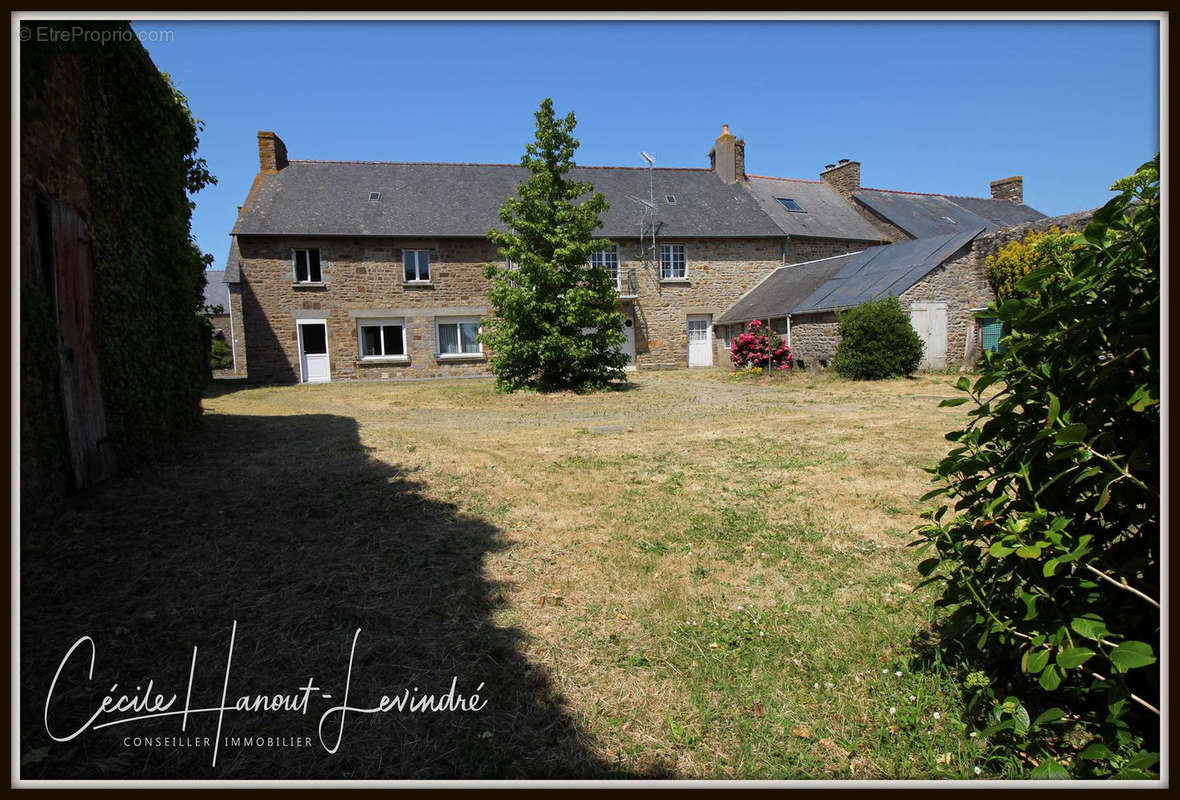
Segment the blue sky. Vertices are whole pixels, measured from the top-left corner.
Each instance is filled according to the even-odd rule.
[[[951,22],[666,21],[658,22],[396,22],[184,22],[160,20],[133,24],[140,31],[171,30],[172,40],[144,44],[160,69],[171,74],[204,124],[200,152],[220,182],[197,195],[192,229],[200,246],[222,265],[236,213],[258,168],[256,131],[273,129],[285,140],[291,158],[517,163],[533,132],[533,113],[542,98],[553,97],[559,113],[576,112],[579,164],[641,166],[638,150],[651,152],[661,166],[702,167],[723,122],[747,142],[747,170],[753,174],[815,179],[824,165],[845,157],[861,161],[864,186],[986,197],[991,179],[1023,174],[1026,203],[1051,216],[1102,204],[1109,186],[1159,150],[1159,70],[1157,21]]]

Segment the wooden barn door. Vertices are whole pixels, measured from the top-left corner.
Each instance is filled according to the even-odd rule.
[[[101,386],[101,377],[95,326],[93,258],[90,239],[83,220],[72,207],[61,201],[51,201],[52,254],[59,333],[60,387],[69,454],[75,488],[85,488],[111,475],[116,470],[113,446],[108,437]]]
[[[915,302],[910,305],[911,324],[923,340],[925,347],[923,359],[919,368],[927,370],[940,370],[946,368],[947,338],[947,304],[940,302]]]

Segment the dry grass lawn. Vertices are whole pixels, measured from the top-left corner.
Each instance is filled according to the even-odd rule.
[[[240,621],[235,662],[241,692],[301,686],[308,676],[339,686],[354,628],[361,627],[353,698],[361,705],[408,684],[444,689],[454,673],[462,689],[484,680],[488,706],[482,713],[421,719],[391,712],[350,721],[340,753],[225,750],[215,770],[204,752],[130,750],[96,733],[85,744],[57,745],[25,723],[25,752],[50,747],[28,767],[46,774],[225,777],[481,777],[890,778],[969,777],[982,756],[959,722],[959,690],[948,675],[914,663],[911,641],[931,624],[930,593],[919,590],[911,541],[932,465],[949,449],[943,435],[965,420],[964,408],[938,408],[940,398],[956,396],[954,375],[938,374],[880,383],[850,383],[826,373],[744,379],[719,370],[635,374],[628,390],[589,395],[495,394],[489,381],[345,384],[246,389],[220,384],[206,401],[207,429],[186,452],[146,474],[120,479],[60,518],[25,526],[22,632],[25,704],[34,709],[63,650],[82,632],[98,634],[100,663],[129,681],[165,672],[183,685],[193,643],[209,654],[209,691],[216,694],[231,619]],[[227,719],[227,728],[314,736],[320,707],[305,719]]]

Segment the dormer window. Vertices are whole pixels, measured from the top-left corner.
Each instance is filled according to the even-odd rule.
[[[322,275],[320,257],[320,252],[318,248],[310,248],[306,249],[293,249],[293,259],[294,283],[322,283]]]
[[[775,199],[788,211],[796,213],[806,213],[805,210],[796,200],[788,198],[782,198],[780,197]]]

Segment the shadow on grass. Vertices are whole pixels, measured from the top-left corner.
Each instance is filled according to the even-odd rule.
[[[328,415],[249,417],[209,415],[199,440],[149,473],[117,479],[67,511],[22,524],[21,608],[22,778],[346,778],[637,777],[600,760],[545,674],[522,655],[523,633],[493,621],[505,588],[484,576],[483,558],[506,545],[496,527],[427,496],[405,471],[367,456],[351,418]],[[80,651],[63,671],[50,711],[55,734],[74,730],[95,710],[112,683],[122,692],[154,680],[152,692],[179,696],[174,709],[182,709],[194,646],[198,646],[192,708],[217,706],[221,697],[232,621],[238,621],[226,705],[245,695],[297,694],[310,680],[333,700],[311,696],[307,712],[225,713],[216,768],[211,765],[216,713],[191,717],[184,733],[176,716],[85,732],[68,743],[52,741],[42,720],[49,685],[64,655],[81,635],[93,636],[96,652],[93,681],[87,681],[88,652]],[[349,714],[337,754],[326,753],[316,732],[322,713],[343,700],[354,631],[359,628],[348,703],[355,707],[375,707],[383,694],[445,694],[456,676],[460,695],[478,691],[488,704],[479,712]],[[211,747],[137,744],[126,737],[209,737]],[[277,737],[273,745],[226,744],[226,737]],[[335,741],[338,716],[323,726],[327,743]]]
[[[223,377],[221,378],[215,378],[207,383],[204,388],[202,395],[205,398],[215,398],[230,394],[248,388],[252,388],[246,377]]]

